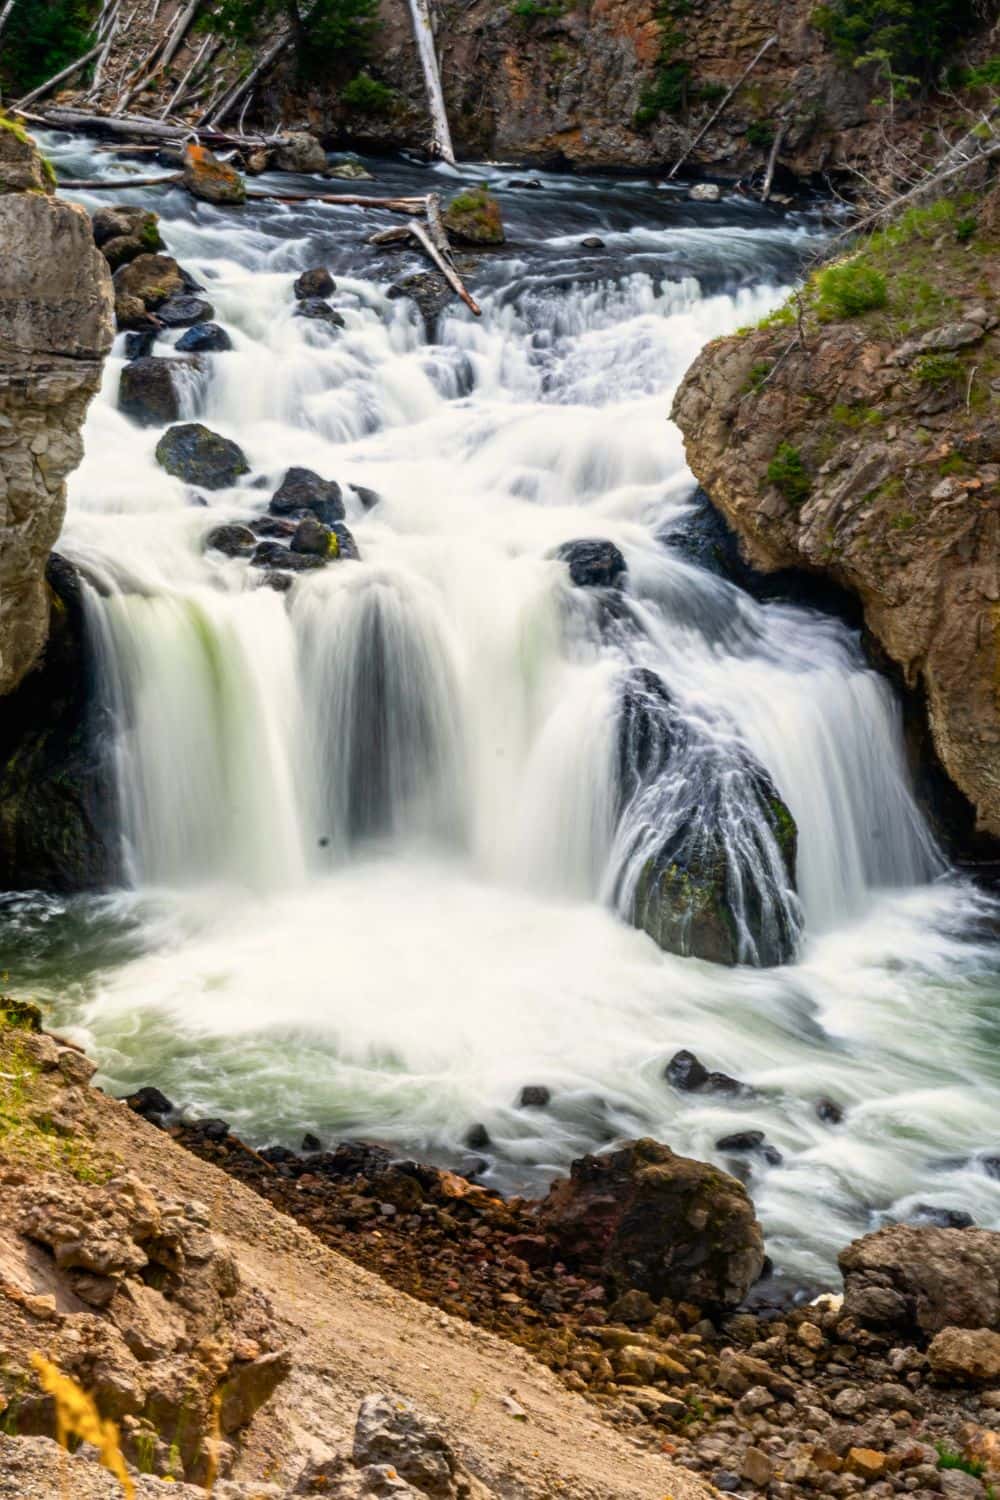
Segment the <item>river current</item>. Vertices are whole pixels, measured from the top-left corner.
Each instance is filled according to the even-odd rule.
[[[465,1168],[469,1127],[486,1126],[484,1181],[537,1188],[584,1150],[647,1133],[686,1154],[732,1166],[717,1139],[761,1129],[782,1159],[741,1158],[778,1272],[811,1285],[831,1280],[837,1250],[858,1234],[928,1203],[1000,1228],[998,977],[988,901],[948,870],[910,792],[897,701],[843,621],[793,602],[760,603],[696,559],[701,514],[668,406],[698,349],[778,306],[822,232],[815,220],[765,210],[736,198],[694,205],[675,187],[546,176],[532,189],[513,170],[462,168],[498,188],[510,242],[473,276],[482,320],[454,303],[429,342],[418,310],[387,288],[420,265],[407,251],[378,257],[364,242],[389,216],[315,203],[219,209],[162,188],[119,195],[157,208],[168,250],[202,283],[233,343],[188,390],[189,414],[242,445],[253,471],[242,484],[197,502],[153,461],[159,431],[135,426],[117,408],[121,339],[89,416],[60,548],[96,586],[87,603],[114,715],[123,888],[77,901],[19,895],[0,906],[0,967],[95,1052],[110,1092],[151,1083],[259,1144],[364,1136]],[[615,739],[622,669],[637,665],[657,671],[688,720],[721,749],[734,734],[765,766],[799,824],[800,957],[785,968],[723,967],[667,955],[615,913]],[[260,514],[290,464],[339,480],[362,558],[299,577],[287,595],[262,586],[258,570],[203,548],[212,526]],[[612,539],[627,558],[630,631],[604,631],[553,550],[581,536]],[[332,269],[345,327],[334,335],[294,315],[293,276],[317,263]],[[677,1093],[662,1075],[680,1047],[753,1086],[749,1098]],[[45,143],[62,175],[88,177],[135,170],[79,141],[54,136]],[[372,192],[450,190],[450,171],[377,161]],[[517,1107],[525,1084],[552,1090],[547,1109]],[[819,1118],[820,1099],[843,1107],[840,1125]]]

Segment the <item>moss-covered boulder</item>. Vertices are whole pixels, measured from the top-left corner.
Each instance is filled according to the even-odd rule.
[[[449,237],[463,244],[485,247],[500,245],[506,241],[499,202],[484,188],[474,188],[462,192],[448,204],[443,216],[443,221]]]
[[[195,144],[185,146],[182,168],[182,184],[195,197],[211,203],[231,205],[242,204],[246,197],[244,180],[236,169],[220,160],[206,147]]]
[[[240,447],[233,441],[226,439],[199,423],[184,423],[170,427],[160,440],[155,451],[156,460],[168,473],[188,483],[209,490],[217,490],[231,486],[243,475],[249,472],[249,465]]]
[[[620,810],[618,845],[622,868],[620,902],[624,915],[667,952],[727,965],[771,966],[788,962],[796,955],[802,918],[795,892],[797,824],[766,771],[734,733],[719,733],[680,709],[659,676],[646,669],[632,669],[622,683],[617,751]]]
[[[153,211],[126,205],[115,205],[99,209],[92,217],[94,238],[113,271],[145,254],[156,253],[164,248],[158,225],[158,217]]]
[[[636,1289],[657,1300],[667,1297],[710,1310],[736,1306],[760,1275],[764,1262],[763,1236],[747,1191],[737,1180],[709,1164],[678,1156],[667,1146],[648,1138],[625,1143],[618,1150],[573,1161],[569,1178],[556,1181],[538,1209],[542,1228],[556,1239],[565,1261],[587,1274],[601,1276],[615,1296]]]
[[[50,194],[55,192],[55,177],[51,165],[39,152],[33,140],[19,123],[0,111],[0,194],[29,191]]]

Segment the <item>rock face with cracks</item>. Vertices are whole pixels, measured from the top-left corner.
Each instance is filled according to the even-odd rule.
[[[0,120],[0,238],[5,250],[0,262],[0,695],[10,693],[38,661],[48,635],[51,601],[45,578],[46,561],[62,527],[66,498],[65,481],[82,457],[81,430],[88,404],[99,387],[102,362],[113,341],[111,278],[106,262],[94,244],[89,216],[81,209],[53,198],[51,181],[33,144],[20,132]]]

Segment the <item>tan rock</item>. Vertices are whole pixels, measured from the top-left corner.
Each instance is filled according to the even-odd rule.
[[[869,1482],[880,1479],[888,1469],[888,1456],[883,1452],[866,1448],[854,1447],[849,1450],[846,1456],[844,1466],[847,1472],[857,1475]]]
[[[928,1359],[934,1374],[941,1378],[980,1384],[991,1384],[1000,1379],[1000,1333],[986,1328],[973,1329],[951,1327],[941,1330],[932,1341],[928,1349]]]

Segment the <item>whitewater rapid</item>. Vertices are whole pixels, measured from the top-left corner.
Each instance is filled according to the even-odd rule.
[[[416,308],[387,288],[411,263],[376,261],[363,242],[373,223],[351,208],[258,205],[235,214],[170,195],[128,194],[157,208],[169,251],[202,282],[233,344],[188,391],[189,414],[242,445],[253,472],[241,486],[197,502],[153,461],[158,430],[137,428],[117,410],[120,340],[90,415],[61,548],[96,586],[88,601],[114,715],[124,889],[84,902],[10,901],[1,935],[15,981],[44,995],[100,1059],[109,1089],[154,1083],[258,1143],[364,1134],[449,1163],[470,1163],[463,1137],[478,1122],[490,1133],[485,1180],[539,1185],[581,1151],[642,1132],[724,1165],[717,1138],[761,1128],[785,1158],[779,1167],[748,1158],[751,1189],[778,1269],[812,1283],[830,1278],[835,1251],[855,1235],[923,1200],[1000,1227],[1000,1186],[977,1157],[1000,1139],[1000,1090],[993,1056],[996,949],[975,924],[987,903],[947,872],[908,786],[898,704],[843,622],[791,603],[761,604],[692,560],[685,540],[700,520],[678,433],[667,420],[672,391],[704,342],[763,315],[783,299],[815,227],[738,204],[688,206],[674,190],[544,178],[540,191],[501,191],[514,243],[480,272],[481,323],[456,306],[429,342]],[[655,669],[706,743],[723,756],[737,737],[765,766],[798,822],[801,956],[786,969],[725,968],[667,955],[615,914],[615,745],[618,693],[626,665]],[[300,577],[286,596],[262,586],[255,570],[202,547],[213,525],[258,514],[292,463],[340,481],[363,560]],[[553,549],[588,535],[612,539],[629,563],[629,638],[606,632]],[[754,1086],[750,1100],[678,1095],[662,1078],[666,1061],[681,1046]],[[292,276],[313,263],[331,266],[346,327],[334,338],[294,315]],[[107,158],[58,137],[46,143],[58,166],[83,177],[107,171]],[[547,1111],[514,1106],[528,1082],[553,1090]],[[415,167],[380,165],[393,188],[426,176]],[[828,1097],[846,1110],[841,1126],[823,1124],[815,1103]],[[597,231],[607,248],[588,255],[578,241]],[[370,510],[354,485],[379,494]]]

